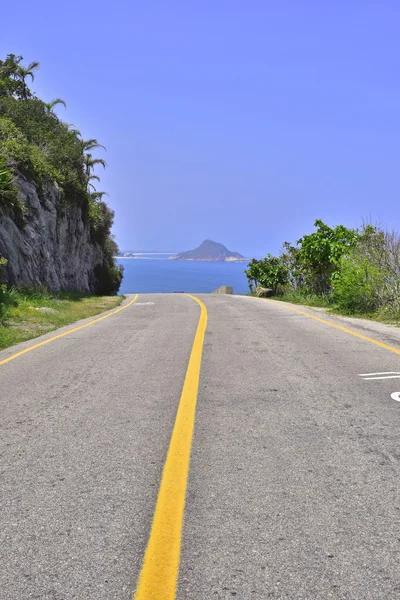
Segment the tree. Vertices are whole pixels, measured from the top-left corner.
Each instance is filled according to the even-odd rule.
[[[283,286],[287,284],[289,279],[289,274],[287,266],[281,258],[269,254],[261,260],[261,273],[260,282],[263,287],[271,288],[276,295],[279,286]]]
[[[264,287],[272,289],[274,294],[277,293],[279,286],[283,286],[287,284],[289,280],[289,272],[287,266],[281,258],[269,254],[261,260],[252,259],[248,266],[249,267],[245,272],[248,279],[250,290],[252,293],[254,285],[256,288],[259,284]]]
[[[304,278],[301,271],[300,252],[299,248],[290,244],[289,242],[284,242],[282,246],[280,257],[283,262],[286,266],[288,271],[289,277],[289,281],[294,289],[299,289],[304,282]]]
[[[248,268],[244,272],[247,278],[250,291],[252,293],[254,288],[256,288],[259,284],[260,279],[261,275],[260,261],[254,258],[248,263]]]
[[[0,62],[0,77],[3,78],[12,78],[10,77],[16,78],[20,63],[24,57],[20,56],[17,56],[13,54],[8,54],[5,60]]]
[[[337,271],[340,260],[357,243],[359,236],[357,230],[347,228],[342,225],[332,228],[330,227],[321,220],[316,220],[313,225],[318,229],[311,234],[305,235],[297,241],[298,249],[298,253],[297,257],[304,281],[305,285],[312,291],[319,293],[325,293],[331,291],[332,287],[332,279]]]
[[[9,54],[4,61],[0,61],[0,97],[11,97],[22,98],[24,91],[24,86],[19,77],[18,76],[18,71],[22,60],[22,56],[17,56],[13,54]]]
[[[1,91],[0,95],[11,95],[23,100],[26,100],[34,96],[28,87],[26,81],[27,77],[30,77],[32,82],[34,79],[34,73],[40,66],[39,62],[32,62],[25,67],[21,63],[24,57],[11,54],[9,54],[4,61],[0,61],[0,73]]]

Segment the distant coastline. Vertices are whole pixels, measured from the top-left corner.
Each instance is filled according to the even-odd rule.
[[[178,258],[176,253],[148,253],[141,252],[143,253],[134,253],[128,255],[125,253],[114,257],[115,259],[122,260],[170,260],[190,262],[214,262],[237,263],[237,262],[248,263],[250,259],[246,258],[227,257],[223,259],[217,258]]]
[[[125,250],[115,257],[117,259],[144,259],[184,261],[213,262],[248,263],[249,259],[236,252],[229,251],[223,244],[209,240],[204,240],[202,244],[193,250],[182,252],[165,252],[137,251]]]
[[[178,253],[176,252],[158,252],[142,251],[138,252],[132,251],[124,251],[122,254],[118,255],[118,258],[127,258],[136,256],[141,255],[174,255]]]
[[[175,255],[168,257],[173,260],[189,261],[198,262],[249,262],[249,259],[245,258],[229,257],[223,258],[225,259],[217,258],[181,258],[179,257],[175,258]]]

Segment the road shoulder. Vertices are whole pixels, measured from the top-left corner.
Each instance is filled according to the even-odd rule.
[[[71,322],[61,327],[52,329],[41,335],[12,345],[0,350],[0,364],[5,359],[30,347],[35,346],[58,335],[63,334],[78,327],[83,326],[102,317],[112,314],[116,310],[125,306],[130,303],[135,296],[134,294],[125,294],[122,302],[105,311],[99,312],[89,317]]]

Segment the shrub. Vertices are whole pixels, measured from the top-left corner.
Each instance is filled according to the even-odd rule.
[[[369,313],[374,312],[385,303],[385,299],[387,287],[387,273],[377,265],[372,263],[359,249],[352,251],[350,256],[342,259],[340,265],[340,269],[334,284],[334,299],[338,308],[347,312],[356,313]]]
[[[13,289],[9,290],[4,282],[4,270],[8,262],[5,258],[0,256],[0,318],[3,317],[7,306],[13,303]]]
[[[248,269],[244,271],[248,280],[250,291],[259,284],[263,287],[271,288],[276,295],[279,287],[287,284],[289,280],[289,272],[287,267],[281,258],[269,254],[261,260],[254,259],[248,264]]]
[[[118,266],[114,264],[102,264],[104,265],[99,265],[95,268],[96,286],[95,291],[97,295],[113,295],[118,293],[123,277],[123,265]]]

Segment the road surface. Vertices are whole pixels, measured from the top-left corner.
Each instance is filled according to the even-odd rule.
[[[353,324],[307,309],[247,297],[198,295],[203,307],[192,297],[178,294],[130,296],[123,309],[104,319],[93,319],[76,325],[44,337],[0,352],[1,462],[0,501],[0,599],[105,600],[139,598],[170,600],[172,582],[153,581],[166,566],[150,555],[145,568],[153,591],[141,592],[138,582],[150,538],[163,552],[171,531],[182,531],[176,600],[328,599],[387,600],[400,598],[400,499],[399,495],[400,421],[400,336],[397,329]],[[188,411],[180,416],[191,455],[189,475],[186,479],[184,450],[170,472],[164,469],[178,410],[190,411],[196,395],[196,362],[202,357],[193,440]],[[173,476],[182,484],[187,503],[183,515],[167,488]],[[161,482],[167,486],[164,509],[157,504]],[[203,343],[199,330],[209,315]],[[168,511],[158,523],[155,509]],[[192,351],[196,335],[198,348]]]

